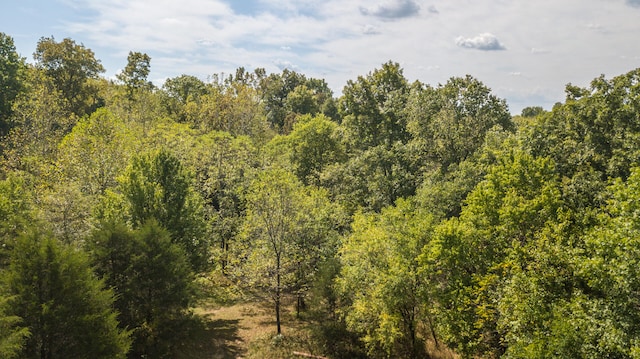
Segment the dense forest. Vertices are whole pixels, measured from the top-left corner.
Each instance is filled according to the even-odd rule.
[[[596,77],[587,88],[566,85],[566,100],[547,111],[533,106],[512,117],[506,102],[473,76],[450,78],[445,84],[410,83],[397,63],[389,62],[347,83],[336,98],[325,81],[288,70],[277,73],[240,68],[232,75],[213,74],[205,81],[187,74],[168,79],[159,87],[148,80],[152,59],[145,53],[130,51],[126,67],[113,80],[102,77],[105,68],[90,49],[70,39],[40,38],[30,63],[16,52],[12,37],[0,32],[0,358],[196,358],[203,345],[192,342],[197,326],[206,325],[197,308],[238,303],[266,303],[274,320],[268,347],[283,345],[297,333],[285,330],[288,311],[307,324],[310,345],[299,350],[328,358],[640,358],[640,166],[640,68],[613,78]]]

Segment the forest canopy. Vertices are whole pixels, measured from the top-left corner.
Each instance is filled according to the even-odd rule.
[[[154,60],[145,53],[130,51],[125,68],[112,80],[101,76],[105,69],[90,49],[70,39],[40,38],[31,63],[17,54],[12,37],[0,32],[0,358],[186,357],[197,347],[190,344],[198,306],[239,302],[267,303],[272,310],[274,339],[290,335],[281,326],[287,304],[314,328],[313,341],[325,357],[418,358],[430,357],[503,358],[595,357],[640,358],[640,207],[640,68],[612,78],[596,77],[587,88],[566,85],[566,99],[549,110],[534,105],[512,117],[507,104],[474,76],[453,77],[443,84],[410,83],[399,64],[391,61],[346,83],[339,97],[323,81],[288,69],[278,73],[240,68],[231,76],[213,75],[208,82],[186,73],[156,85],[147,78]]]

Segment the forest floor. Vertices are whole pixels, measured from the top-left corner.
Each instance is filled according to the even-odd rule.
[[[200,357],[213,359],[250,358],[304,358],[293,353],[296,352],[319,355],[313,347],[308,327],[310,322],[295,317],[292,306],[283,307],[281,325],[282,337],[276,338],[276,326],[274,310],[268,303],[243,303],[233,305],[208,308],[199,308],[196,312],[203,320],[204,325],[199,346],[202,351]]]
[[[330,330],[324,334],[333,332],[334,338],[340,337],[340,344],[327,343],[321,344],[322,340],[318,341],[318,321],[306,318],[304,313],[300,318],[296,317],[294,303],[288,303],[282,307],[281,321],[282,337],[276,337],[275,311],[270,302],[262,303],[249,302],[223,306],[202,306],[195,311],[201,322],[200,330],[192,332],[196,345],[181,354],[186,358],[206,359],[296,359],[334,357],[326,353],[327,346],[340,345],[332,348],[334,353],[339,352],[341,357],[360,357],[364,355],[356,343],[357,339],[349,338],[347,333]],[[456,355],[444,348],[438,349],[431,342],[426,345],[432,359],[456,359]]]

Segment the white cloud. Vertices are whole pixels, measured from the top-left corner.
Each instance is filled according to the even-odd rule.
[[[273,62],[280,70],[288,69],[289,70],[298,71],[300,70],[298,66],[289,61],[280,59],[278,59]]]
[[[362,33],[368,35],[375,35],[380,34],[380,30],[377,27],[370,24],[369,24],[362,26]]]
[[[500,42],[494,34],[488,33],[483,33],[471,38],[465,38],[461,36],[456,38],[456,45],[460,47],[466,48],[475,49],[486,51],[505,50],[506,48]]]

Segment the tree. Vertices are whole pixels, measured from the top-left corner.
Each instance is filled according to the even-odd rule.
[[[69,132],[75,123],[75,119],[68,115],[66,100],[61,97],[52,80],[42,70],[32,67],[27,67],[25,82],[26,89],[14,101],[12,120],[12,128],[9,134],[3,141],[5,161],[4,165],[9,169],[16,169],[26,171],[38,177],[44,177],[50,169],[57,154],[57,146],[61,138]]]
[[[450,78],[446,84],[435,88],[428,86],[413,86],[408,106],[409,118],[407,126],[413,138],[412,142],[415,149],[419,151],[423,160],[436,164],[441,170],[446,172],[449,166],[459,163],[469,157],[483,144],[486,133],[495,127],[504,131],[513,131],[514,127],[505,100],[497,98],[483,83],[468,75],[463,78]]]
[[[10,266],[2,275],[2,283],[9,296],[8,315],[22,318],[22,324],[30,333],[20,353],[20,357],[29,358],[124,358],[129,348],[130,343],[128,331],[117,328],[117,314],[112,308],[114,299],[113,292],[104,288],[103,283],[94,276],[87,258],[83,253],[60,244],[54,239],[44,233],[35,232],[22,236],[13,250]]]
[[[25,181],[16,174],[10,174],[8,178],[0,181],[0,270],[8,264],[13,246],[15,246],[16,238],[28,229],[36,220],[32,203],[31,193],[25,184]]]
[[[328,167],[323,175],[323,184],[329,188],[334,196],[342,201],[353,211],[358,207],[376,211],[393,204],[397,199],[414,195],[421,176],[415,152],[412,148],[407,147],[410,137],[407,127],[406,107],[409,93],[408,83],[398,63],[388,62],[368,75],[358,77],[357,81],[349,81],[343,91],[343,95],[339,100],[339,107],[342,118],[341,128],[338,133],[342,136],[348,159],[344,162]]]
[[[274,301],[277,333],[281,335],[281,302],[286,294],[294,292],[300,297],[309,287],[310,279],[317,270],[319,264],[331,246],[332,233],[337,226],[331,222],[336,218],[328,214],[329,203],[323,193],[307,193],[292,174],[280,169],[270,169],[259,173],[249,186],[246,196],[247,205],[246,216],[241,232],[242,242],[237,245],[234,253],[238,253],[234,264],[237,277],[249,287],[269,296]]]
[[[187,102],[184,107],[185,121],[194,125],[205,131],[220,131],[227,132],[235,136],[250,136],[257,144],[264,144],[271,136],[264,114],[264,107],[259,101],[256,89],[240,82],[232,82],[226,85],[220,83],[198,98]]]
[[[20,57],[16,50],[14,43],[13,38],[0,31],[0,137],[6,135],[10,127],[9,120],[11,116],[13,103],[16,98],[24,89],[24,71],[26,67],[24,58]]]
[[[532,107],[526,107],[522,109],[521,114],[522,117],[535,117],[545,112],[544,109],[540,106],[534,106]]]
[[[37,67],[44,70],[47,76],[51,78],[56,88],[67,102],[66,110],[80,117],[90,112],[92,107],[96,105],[97,101],[95,88],[89,86],[88,80],[95,78],[101,73],[105,71],[99,60],[95,59],[93,51],[75,43],[71,38],[66,38],[57,43],[53,37],[47,38],[43,37],[38,42],[34,56]]]
[[[285,68],[281,74],[272,74],[260,78],[258,89],[265,108],[267,120],[271,127],[279,133],[284,134],[288,133],[292,128],[295,121],[296,114],[313,114],[332,101],[332,93],[325,81],[317,79],[308,79],[303,75]]]
[[[11,359],[17,358],[23,347],[27,337],[29,336],[29,329],[21,326],[21,318],[16,316],[11,316],[7,314],[10,310],[9,303],[12,297],[5,297],[0,291],[0,357]]]
[[[491,166],[486,176],[467,197],[460,217],[444,221],[435,228],[433,239],[425,249],[421,259],[424,271],[430,275],[430,295],[437,303],[438,330],[446,344],[457,349],[462,355],[469,356],[479,355],[496,356],[503,354],[508,343],[498,325],[509,312],[500,310],[502,304],[511,299],[505,296],[505,288],[519,268],[534,268],[532,259],[538,254],[538,263],[545,263],[554,246],[545,246],[546,234],[556,227],[561,228],[562,200],[554,164],[547,158],[537,158],[513,148],[502,153],[495,164]]]
[[[424,246],[429,242],[433,229],[432,217],[420,210],[407,200],[399,200],[395,207],[387,207],[379,214],[356,214],[352,226],[352,232],[343,240],[339,251],[342,267],[336,282],[344,296],[350,299],[348,307],[343,309],[348,327],[361,334],[371,354],[383,352],[392,357],[419,358],[425,356],[424,337],[420,338],[419,324],[428,322],[427,327],[433,331],[426,293],[428,282],[419,269],[418,260]],[[438,341],[432,331],[433,338]]]
[[[129,356],[133,358],[144,357],[172,357],[186,335],[181,332],[180,322],[188,315],[187,309],[193,304],[195,296],[192,272],[184,250],[171,240],[170,233],[161,227],[154,219],[145,222],[138,230],[131,230],[123,224],[115,222],[103,222],[87,241],[87,247],[97,272],[116,293],[115,307],[119,310],[120,327],[131,329],[133,342]]]
[[[325,168],[330,165],[341,162],[345,156],[343,145],[337,137],[337,127],[339,126],[322,115],[314,117],[307,116],[300,118],[294,126],[293,130],[287,137],[291,147],[290,157],[290,161],[293,165],[296,175],[305,185],[321,185],[321,175]]]
[[[106,109],[99,109],[88,118],[80,120],[70,133],[63,138],[59,146],[58,165],[62,172],[64,177],[78,183],[85,194],[93,196],[104,194],[106,190],[117,185],[116,179],[124,170],[133,151],[132,146],[134,142],[132,131],[126,127],[124,122]]]
[[[149,55],[143,53],[130,51],[127,60],[127,65],[116,77],[123,82],[127,89],[128,99],[133,100],[134,93],[141,89],[148,88],[152,86],[150,82],[146,81],[150,71],[150,63],[151,59]]]
[[[406,127],[406,117],[404,111],[407,102],[409,90],[408,83],[399,64],[388,62],[365,77],[359,76],[357,81],[349,81],[343,90],[343,95],[339,101],[339,106],[347,144],[349,150],[360,151],[381,145],[388,149],[392,147],[396,142],[406,143],[410,137]]]
[[[210,259],[209,241],[207,237],[201,198],[193,189],[191,174],[186,171],[177,157],[166,150],[162,150],[152,153],[133,157],[129,166],[121,178],[118,189],[121,195],[117,200],[125,211],[124,215],[134,228],[138,228],[151,219],[157,220],[161,226],[170,232],[172,240],[183,248],[187,255],[194,271],[198,272],[205,269]],[[102,218],[117,218],[122,214],[116,213],[109,213],[108,208],[103,208]]]
[[[185,106],[190,102],[194,102],[198,103],[201,96],[207,94],[208,90],[204,82],[194,76],[184,74],[177,77],[167,79],[161,88],[167,96],[164,103],[169,113],[175,116],[178,121],[182,122],[186,120]]]

